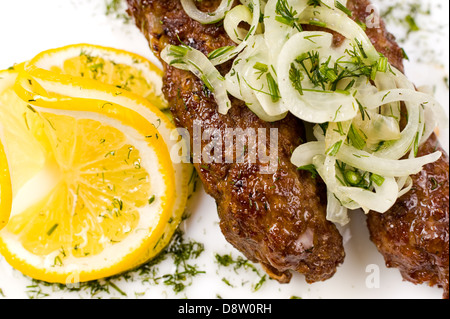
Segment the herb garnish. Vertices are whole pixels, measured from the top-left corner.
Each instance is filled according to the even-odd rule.
[[[246,259],[241,256],[239,256],[234,260],[231,254],[223,255],[216,254],[215,257],[218,264],[222,266],[227,267],[233,266],[233,270],[236,272],[241,269],[250,270],[257,274],[259,281],[253,285],[253,291],[258,291],[261,287],[267,280],[267,275],[262,275],[256,267],[256,266]],[[229,280],[225,278],[221,280],[228,285],[233,286]]]
[[[277,15],[274,19],[279,22],[287,25],[292,27],[296,29],[300,32],[303,31],[303,30],[299,22],[298,16],[297,18],[296,16],[298,15],[297,11],[293,9],[293,7],[288,5],[287,0],[278,0],[277,4],[276,5],[276,11],[275,11]]]

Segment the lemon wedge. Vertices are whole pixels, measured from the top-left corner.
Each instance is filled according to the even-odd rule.
[[[45,69],[57,73],[80,77],[114,86],[136,94],[147,99],[154,105],[163,110],[169,108],[162,93],[162,78],[163,74],[161,70],[147,59],[137,54],[122,50],[95,45],[82,43],[49,50],[42,52],[35,57],[30,63],[40,68]]]
[[[13,201],[12,212],[7,225],[0,232],[0,252],[11,265],[30,277],[48,282],[69,283],[83,282],[115,275],[141,265],[154,257],[166,247],[179,224],[185,209],[189,190],[188,184],[193,172],[192,165],[171,159],[171,150],[180,143],[184,143],[170,119],[145,96],[99,80],[55,71],[55,56],[44,54],[47,58],[43,60],[39,57],[27,62],[18,72],[12,72],[7,86],[30,112],[36,119],[39,134],[35,133],[26,137],[38,142],[45,151],[45,169],[22,186]],[[24,205],[27,194],[38,192],[39,196],[32,196],[34,200]],[[46,60],[52,66],[45,70],[39,62]],[[23,127],[18,133],[29,134]],[[33,156],[26,158],[32,163]]]

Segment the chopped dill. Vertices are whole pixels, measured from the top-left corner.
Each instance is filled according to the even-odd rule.
[[[246,270],[250,270],[256,274],[259,278],[258,282],[254,283],[252,286],[254,292],[258,291],[267,280],[267,274],[262,275],[256,266],[252,263],[246,259],[239,255],[235,260],[231,254],[222,255],[218,254],[215,254],[216,263],[224,267],[233,267],[233,269],[236,273],[242,269]],[[226,278],[222,278],[222,281],[226,283],[229,286],[233,287],[232,283]]]
[[[171,287],[174,293],[177,294],[185,290],[185,288],[191,285],[195,276],[206,273],[193,263],[194,260],[200,257],[204,250],[204,244],[191,240],[186,240],[182,231],[177,229],[169,245],[157,256],[145,264],[128,272],[104,279],[72,284],[64,284],[50,283],[34,279],[30,279],[30,284],[26,286],[25,291],[29,299],[38,299],[51,298],[54,293],[77,293],[81,296],[86,295],[91,298],[95,298],[112,297],[114,293],[122,297],[128,297],[124,290],[120,286],[122,282],[138,282],[156,285],[161,284]],[[171,270],[166,272],[159,268],[159,264],[165,260],[170,260],[175,269],[170,267]],[[142,291],[134,294],[143,295]],[[0,289],[0,295],[4,294]],[[184,218],[188,218],[185,214]]]
[[[131,19],[130,18],[126,12],[127,5],[125,0],[105,0],[105,6],[106,8],[105,15],[109,17],[112,17],[123,22],[125,24],[126,24],[130,23]]]
[[[296,29],[300,32],[303,31],[303,30],[299,22],[299,20],[297,16],[298,12],[294,10],[292,6],[290,8],[287,2],[287,0],[278,0],[277,4],[276,5],[276,11],[275,11],[277,15],[274,19],[279,22],[290,26]]]

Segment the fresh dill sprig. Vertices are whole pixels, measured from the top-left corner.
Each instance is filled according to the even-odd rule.
[[[288,25],[296,29],[300,32],[303,31],[303,30],[299,22],[299,19],[295,16],[299,15],[297,11],[293,9],[293,7],[288,5],[287,0],[278,0],[275,11],[277,15],[275,18],[278,22]]]

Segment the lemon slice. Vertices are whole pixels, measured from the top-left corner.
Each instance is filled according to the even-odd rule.
[[[37,115],[27,102],[20,99],[16,94],[13,87],[18,75],[17,69],[21,69],[22,65],[18,65],[15,69],[0,71],[0,122],[3,126],[2,139],[5,147],[8,151],[13,196],[15,196],[20,188],[29,180],[39,172],[44,169],[48,158],[50,148],[48,144],[44,133],[42,120]]]
[[[9,167],[3,144],[0,138],[0,230],[5,227],[9,219],[12,206],[12,190],[10,176]],[[0,132],[1,134],[2,128],[0,124]]]
[[[129,52],[112,48],[88,44],[76,44],[41,52],[29,62],[37,67],[57,73],[79,77],[100,82],[114,86],[141,96],[147,99],[161,110],[167,109],[168,105],[162,93],[162,78],[163,74],[161,70],[147,59],[139,55]]]
[[[112,86],[35,68],[31,63],[16,80],[15,91],[40,117],[54,157],[54,171],[45,179],[49,185],[49,192],[37,201],[20,210],[13,210],[9,223],[0,233],[0,252],[13,267],[34,278],[50,282],[64,283],[86,281],[110,276],[135,267],[155,256],[166,246],[179,223],[186,204],[188,190],[187,186],[192,169],[190,165],[171,161],[169,148],[180,141],[172,124],[159,109],[143,98]]]
[[[24,70],[14,89],[23,100],[32,100],[34,104],[51,108],[55,104],[65,103],[67,108],[76,110],[82,105],[84,98],[102,100],[103,106],[107,106],[111,103],[117,103],[134,111],[147,119],[158,131],[158,136],[164,141],[171,153],[171,162],[176,182],[176,191],[175,206],[170,223],[166,225],[165,234],[154,247],[149,247],[147,253],[142,255],[137,265],[143,263],[156,256],[170,241],[174,232],[181,221],[186,205],[190,190],[189,186],[194,170],[189,158],[190,154],[184,154],[183,150],[189,149],[185,144],[190,142],[184,139],[165,111],[159,109],[143,97],[97,81],[87,81],[83,78],[57,73],[40,68],[34,63],[34,59],[24,65]],[[71,97],[72,104],[68,104],[67,96]]]

